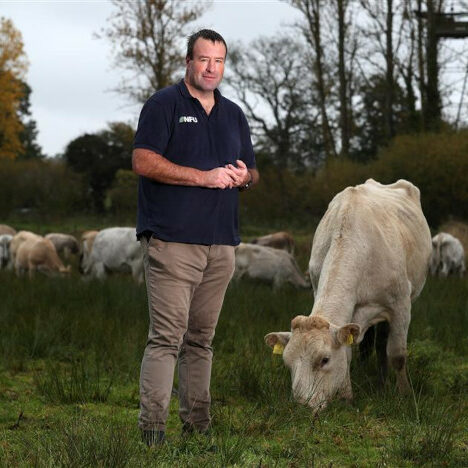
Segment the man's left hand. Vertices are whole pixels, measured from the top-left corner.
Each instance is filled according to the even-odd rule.
[[[236,160],[237,167],[231,164],[224,166],[229,169],[234,173],[233,182],[233,187],[241,187],[247,184],[251,180],[251,176],[245,164],[242,160]]]

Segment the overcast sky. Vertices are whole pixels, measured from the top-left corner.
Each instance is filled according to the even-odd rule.
[[[125,121],[136,127],[140,105],[130,105],[128,99],[110,90],[117,88],[122,72],[112,68],[112,58],[109,41],[93,37],[105,24],[114,8],[108,0],[28,0],[0,0],[0,15],[10,18],[21,32],[30,64],[27,80],[32,89],[32,112],[39,129],[38,141],[45,153],[49,155],[60,153],[70,141],[86,132],[94,132],[104,129],[109,121]],[[299,17],[299,13],[287,3],[276,0],[214,0],[213,6],[194,26],[194,30],[203,27],[215,29],[224,36],[228,44],[236,40],[249,41],[261,35],[272,35]],[[465,59],[460,59],[456,69],[451,69],[441,76],[442,91],[448,83],[457,83],[445,99],[445,110],[453,117],[457,112],[467,65]],[[444,45],[453,49],[466,48],[467,40],[445,40]],[[468,104],[464,103],[461,121],[466,124],[468,116]]]
[[[120,72],[112,68],[112,58],[109,41],[95,39],[93,35],[103,27],[114,8],[110,2],[102,0],[73,1],[69,0],[44,1],[0,0],[0,15],[11,19],[21,32],[30,64],[27,80],[32,89],[31,101],[33,117],[36,121],[39,129],[38,141],[45,153],[51,155],[62,152],[67,144],[74,138],[86,132],[95,132],[103,129],[110,121],[127,121],[136,125],[140,107],[130,106],[126,99],[110,90],[116,87],[120,79]],[[292,22],[298,13],[288,4],[274,0],[266,1],[239,0],[235,1],[215,0],[210,10],[198,21],[197,25],[214,29],[221,33],[228,43],[234,40],[250,40],[261,35],[271,35],[284,24]]]

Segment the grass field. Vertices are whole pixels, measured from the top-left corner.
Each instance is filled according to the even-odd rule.
[[[379,387],[375,359],[363,364],[353,359],[352,376],[355,398],[351,406],[338,400],[316,418],[291,400],[289,374],[281,362],[263,342],[263,336],[270,331],[287,330],[293,316],[310,312],[313,301],[312,292],[284,288],[274,293],[267,284],[244,281],[229,287],[214,343],[212,394],[213,431],[209,438],[201,436],[181,437],[176,398],[172,400],[168,432],[169,444],[149,451],[141,442],[137,428],[139,367],[145,343],[148,323],[145,290],[126,277],[113,277],[103,282],[85,281],[74,275],[66,279],[51,279],[38,276],[32,281],[1,271],[0,277],[0,466],[194,466],[198,467],[227,466],[251,467],[428,466],[468,467],[467,399],[468,379],[468,286],[467,279],[429,280],[421,296],[414,305],[409,340],[409,370],[413,391],[408,397],[401,397],[395,393],[392,377],[386,388]],[[301,268],[306,262],[307,240],[299,250]],[[218,449],[215,453],[209,449],[214,443]]]

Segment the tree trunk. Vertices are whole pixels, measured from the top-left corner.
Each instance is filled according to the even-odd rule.
[[[426,97],[425,130],[434,131],[440,129],[441,112],[439,87],[438,44],[438,39],[435,33],[436,20],[434,0],[427,0],[427,28],[426,51],[427,78]]]
[[[345,12],[347,5],[345,0],[337,0],[338,12],[339,36],[338,48],[339,62],[339,88],[340,110],[341,149],[341,157],[349,157],[349,119],[348,115],[347,82],[345,66],[344,45],[346,33],[345,16]]]
[[[323,54],[323,50],[321,42],[320,19],[320,11],[321,7],[320,0],[306,0],[305,4],[306,10],[306,14],[315,55],[315,73],[317,81],[317,89],[320,103],[321,123],[324,147],[327,158],[331,156],[335,157],[336,153],[334,141],[331,131],[328,116],[326,110],[326,97],[324,73],[322,60]]]
[[[393,113],[394,99],[394,68],[393,45],[392,35],[393,31],[393,0],[387,0],[386,29],[386,83],[385,106],[385,129],[386,139],[390,140],[395,134]]]
[[[417,44],[418,66],[419,80],[418,78],[419,87],[419,91],[421,103],[421,125],[424,130],[426,127],[426,115],[427,111],[426,98],[426,88],[425,65],[425,57],[423,44],[424,28],[423,24],[423,20],[421,16],[422,6],[422,0],[417,0],[417,9],[418,13],[417,18]]]

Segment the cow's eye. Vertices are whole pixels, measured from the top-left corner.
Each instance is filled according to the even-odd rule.
[[[331,359],[328,357],[324,357],[323,359],[322,357],[321,363],[321,367],[325,366],[329,361]]]

